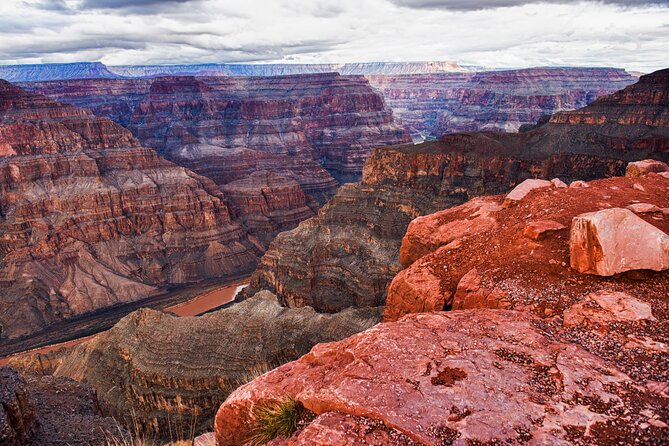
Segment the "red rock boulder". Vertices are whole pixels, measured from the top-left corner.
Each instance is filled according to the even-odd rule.
[[[571,267],[582,273],[610,276],[627,271],[643,269],[661,271],[669,268],[669,236],[665,233],[636,215],[628,209],[614,208],[579,215],[573,219],[570,234],[570,257]]]

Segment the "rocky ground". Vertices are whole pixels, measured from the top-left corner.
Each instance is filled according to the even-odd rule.
[[[319,345],[303,358],[274,370],[235,391],[220,408],[215,422],[218,445],[243,445],[255,429],[256,406],[291,396],[318,417],[291,437],[272,443],[289,445],[380,444],[569,444],[573,445],[666,444],[669,433],[669,331],[668,297],[669,293],[669,172],[572,184],[532,180],[505,196],[481,197],[463,205],[413,220],[402,243],[401,260],[407,268],[395,277],[389,289],[385,313],[387,322],[337,343]],[[384,441],[372,435],[380,424],[386,427]],[[610,221],[617,223],[607,230]]]

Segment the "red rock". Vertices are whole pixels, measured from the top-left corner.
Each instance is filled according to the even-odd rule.
[[[538,179],[527,179],[515,187],[506,197],[505,201],[510,202],[516,202],[522,200],[529,192],[533,190],[538,189],[549,187],[553,187],[555,185],[550,181]]]
[[[194,439],[194,445],[192,446],[216,446],[216,442],[215,435],[213,432],[209,432],[198,436]]]
[[[651,173],[656,173],[665,172],[669,171],[669,164],[656,160],[648,159],[646,160],[632,162],[627,165],[625,176],[632,177],[637,177]]]
[[[504,196],[476,198],[463,205],[417,219],[411,224],[403,242],[402,258],[407,267],[394,278],[388,289],[385,314],[393,320],[424,307],[433,308],[433,302],[445,302],[446,307],[455,309],[488,307],[521,308],[543,316],[550,310],[550,315],[559,315],[566,308],[576,303],[577,298],[601,288],[601,276],[583,274],[570,267],[569,240],[565,231],[558,232],[537,242],[523,234],[532,218],[548,216],[558,225],[566,226],[578,215],[599,210],[601,200],[606,196],[606,204],[613,207],[624,207],[636,199],[650,200],[660,206],[669,205],[669,196],[666,191],[666,180],[655,174],[639,178],[618,177],[590,182],[588,188],[540,189],[528,195],[519,206],[501,208]],[[646,277],[642,271],[643,281],[631,276],[617,277],[615,290],[650,299],[660,306],[666,295],[669,272]],[[453,247],[451,233],[440,228],[464,227],[481,217],[480,209],[489,209],[486,218],[496,223],[486,231],[470,233],[459,238],[459,246]],[[669,220],[653,218],[654,214],[640,214],[648,225],[661,232],[669,232]],[[415,285],[406,278],[429,277],[432,284],[439,284],[430,290],[421,284]],[[647,192],[641,192],[631,187],[634,182],[641,182]],[[428,295],[426,304],[419,301],[423,294]]]
[[[405,314],[411,312],[425,312],[440,311],[444,309],[446,304],[450,303],[452,293],[442,289],[439,278],[433,274],[426,268],[412,268],[401,271],[391,282],[388,292],[388,298],[384,313],[384,320],[393,321],[398,319]],[[400,305],[396,305],[393,301],[394,296],[401,296],[402,301]]]
[[[626,207],[626,209],[630,210],[635,213],[648,213],[661,212],[660,208],[652,204],[648,203],[636,203]]]
[[[505,309],[511,308],[512,304],[505,299],[507,293],[497,288],[489,290],[481,286],[481,278],[476,269],[472,269],[459,280],[453,300],[452,310],[478,309],[482,308]]]
[[[551,180],[551,184],[552,183],[554,187],[559,188],[564,188],[568,187],[567,184],[558,178],[555,178]]]
[[[650,305],[639,300],[625,293],[620,292],[600,291],[588,295],[580,302],[572,306],[564,311],[563,318],[565,326],[577,326],[584,325],[605,326],[614,321],[633,322],[644,320],[654,321],[657,320],[653,317]]]
[[[0,85],[0,143],[6,150],[0,161],[0,321],[3,328],[2,348],[11,348],[11,339],[39,331],[52,324],[111,306],[141,300],[161,292],[169,285],[180,285],[205,279],[235,277],[253,270],[263,247],[235,220],[226,203],[227,199],[212,181],[160,158],[153,150],[141,147],[127,130],[105,118],[99,118],[84,110],[57,103],[42,96],[27,93],[3,81]]]
[[[579,180],[575,181],[574,181],[568,186],[571,188],[585,188],[589,187],[587,183],[583,181]]]
[[[646,269],[661,271],[669,268],[669,236],[665,233],[643,220],[627,209],[613,208],[580,215],[573,219],[570,234],[570,266],[581,273],[609,276],[631,270]]]
[[[527,224],[523,230],[523,234],[527,237],[534,240],[539,240],[547,235],[552,232],[561,230],[566,228],[566,226],[554,221],[550,220],[542,220],[540,221],[534,221]]]
[[[629,433],[613,431],[614,442],[626,442],[641,434],[636,420],[649,419],[640,413],[645,404],[627,404],[632,397],[637,402],[650,401],[650,417],[662,408],[663,400],[654,399],[651,393],[639,386],[634,398],[623,389],[636,384],[626,374],[576,344],[564,341],[559,331],[546,332],[538,326],[539,319],[522,313],[503,310],[481,310],[410,315],[398,322],[385,323],[339,342],[319,345],[304,357],[270,372],[235,391],[220,408],[216,418],[215,429],[219,446],[240,445],[247,439],[254,426],[253,405],[292,396],[317,415],[335,412],[351,417],[360,416],[378,421],[420,443],[430,445],[443,444],[444,438],[465,442],[520,442],[531,439],[538,444],[568,444],[575,425],[584,443],[592,442],[607,425],[623,421],[617,410],[625,410]],[[332,438],[360,438],[336,426],[342,419],[337,415]],[[612,410],[596,410],[591,401],[600,401]],[[304,432],[327,432],[321,425]],[[666,435],[660,428],[651,435]]]

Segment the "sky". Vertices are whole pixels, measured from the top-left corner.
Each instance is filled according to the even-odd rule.
[[[0,64],[100,61],[109,65],[203,63],[319,63],[450,60],[461,64],[497,68],[513,68],[539,66],[611,66],[646,72],[669,66],[669,0],[608,0],[592,1],[570,0],[145,0],[1,0],[0,5]]]

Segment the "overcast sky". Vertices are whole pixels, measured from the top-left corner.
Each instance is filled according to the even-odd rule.
[[[492,67],[563,66],[614,66],[647,72],[669,66],[669,0],[615,0],[593,1],[556,0],[146,0],[0,0],[0,64],[100,61],[110,65],[127,64],[161,64],[215,62],[335,62],[453,60],[462,64]]]

